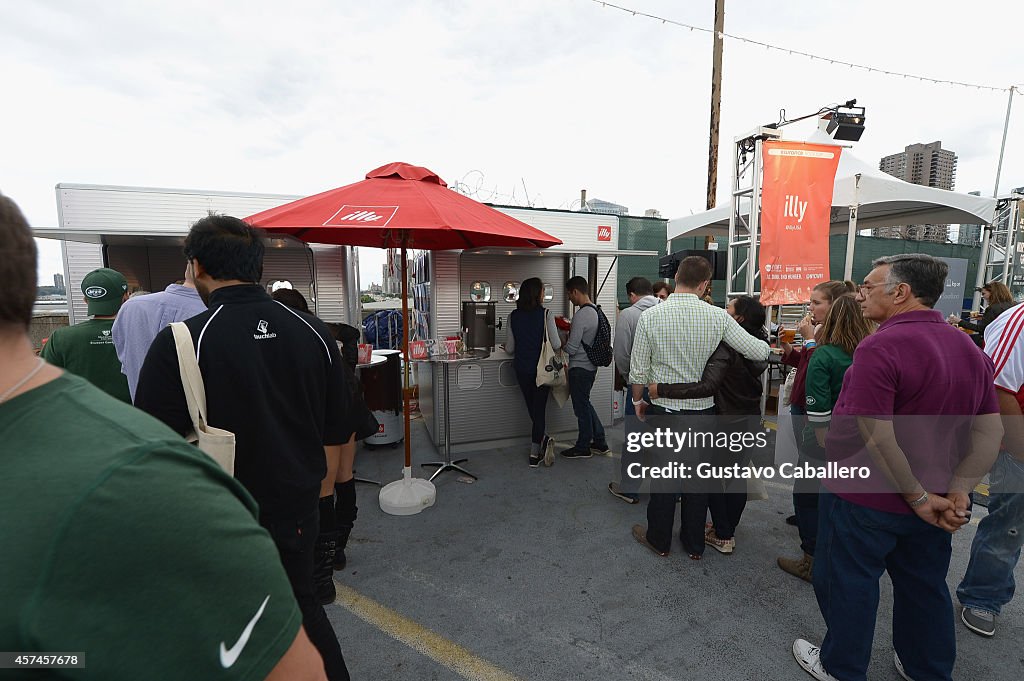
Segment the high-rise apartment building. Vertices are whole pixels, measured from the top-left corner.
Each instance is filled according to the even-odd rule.
[[[53,275],[54,287],[61,290],[65,289],[65,283],[63,274],[59,273],[56,273]]]
[[[982,231],[982,225],[978,224],[960,224],[957,242],[962,245],[973,246],[980,246]],[[981,195],[981,191],[973,191],[968,193],[977,196]]]
[[[914,144],[907,146],[903,152],[884,157],[879,164],[880,170],[895,177],[915,184],[949,190],[954,189],[957,158],[953,151],[941,148],[941,140],[926,144]],[[872,229],[872,236],[947,243],[949,236],[949,225],[905,225]]]

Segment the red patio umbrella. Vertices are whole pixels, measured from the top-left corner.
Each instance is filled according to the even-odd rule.
[[[301,199],[249,216],[245,222],[272,232],[288,234],[306,242],[384,248],[397,247],[401,249],[402,280],[403,352],[406,359],[403,391],[405,474],[408,481],[411,462],[408,389],[409,385],[408,339],[409,319],[407,297],[406,249],[411,248],[430,250],[465,249],[479,247],[544,248],[560,244],[560,240],[496,210],[447,188],[447,184],[429,169],[397,161],[368,172],[365,180]]]
[[[447,184],[429,169],[402,163],[391,163],[367,173],[365,180],[305,198],[252,215],[245,221],[269,231],[285,233],[307,242],[383,248],[404,247],[431,250],[462,249],[485,247],[543,248],[560,244],[560,240],[496,210],[447,188]]]

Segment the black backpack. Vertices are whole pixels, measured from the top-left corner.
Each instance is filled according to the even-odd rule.
[[[593,304],[589,304],[583,307],[594,307],[598,317],[598,325],[593,345],[589,346],[581,342],[589,361],[596,366],[601,367],[610,366],[613,360],[610,323],[600,307]]]

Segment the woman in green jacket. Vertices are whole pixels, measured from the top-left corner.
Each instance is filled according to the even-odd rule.
[[[808,422],[803,435],[803,440],[809,450],[817,450],[824,459],[824,446],[833,407],[838,399],[845,373],[851,364],[856,346],[873,331],[871,324],[863,317],[860,307],[853,295],[847,294],[835,299],[820,330],[816,335],[817,347],[808,364],[806,376],[806,409]],[[812,575],[817,522],[800,523],[800,535],[803,557],[796,559],[778,557],[777,562],[781,569],[810,583]]]

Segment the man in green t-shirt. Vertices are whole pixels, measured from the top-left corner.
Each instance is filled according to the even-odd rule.
[[[115,681],[190,679],[321,681],[326,678],[322,661],[302,628],[300,612],[270,536],[256,521],[256,504],[240,484],[160,422],[99,390],[87,381],[35,357],[27,332],[36,292],[36,248],[28,226],[14,202],[0,194],[0,279],[9,287],[0,301],[0,465],[0,552],[0,650],[73,656],[78,665],[59,669],[0,669],[0,679],[58,678]]]
[[[99,268],[84,276],[81,286],[91,319],[70,327],[61,328],[53,332],[44,346],[41,355],[49,363],[82,377],[110,395],[130,404],[131,400],[126,377],[121,370],[121,364],[114,345],[111,330],[118,311],[128,296],[126,278],[119,272],[109,268]]]

